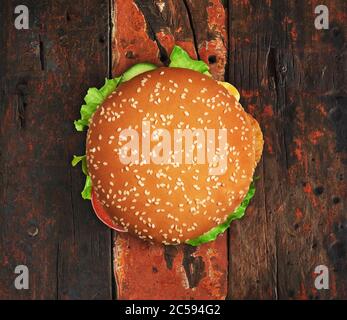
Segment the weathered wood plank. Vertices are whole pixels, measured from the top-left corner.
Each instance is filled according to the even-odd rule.
[[[227,257],[226,234],[211,244],[206,244],[197,248],[189,246],[169,246],[153,245],[137,239],[126,234],[120,234],[116,236],[115,247],[115,272],[118,288],[118,298],[127,300],[144,299],[169,300],[184,299],[221,299],[225,298],[227,290]]]
[[[113,43],[112,47],[113,57],[113,75],[118,75],[132,65],[139,62],[148,61],[158,64],[167,62],[169,54],[175,44],[182,46],[194,57],[200,56],[208,63],[210,52],[215,56],[210,61],[212,72],[220,80],[224,75],[226,58],[225,11],[220,1],[199,1],[199,9],[193,1],[139,1],[115,1],[113,18],[114,24]],[[118,299],[222,299],[226,296],[227,288],[227,250],[226,235],[222,236],[214,243],[202,246],[197,249],[189,246],[166,247],[159,245],[149,245],[126,234],[118,234],[115,239],[114,258],[114,268],[118,286]],[[211,13],[218,12],[220,19],[214,20]],[[202,13],[207,20],[199,18]]]
[[[322,31],[314,28],[314,8],[321,3],[317,1],[229,1],[230,17],[230,36],[231,48],[229,77],[241,90],[241,103],[260,121],[265,137],[265,148],[262,161],[258,169],[257,193],[244,219],[233,224],[230,233],[230,298],[293,299],[316,299],[347,298],[347,216],[346,206],[347,184],[346,180],[347,150],[346,130],[347,126],[346,99],[346,56],[347,1],[338,0],[324,1],[330,12],[330,29]],[[314,286],[314,268],[321,264],[328,266],[330,273],[330,290],[317,290]]]
[[[30,30],[18,30],[14,29],[14,7],[22,1],[3,1],[0,7],[2,27],[0,49],[0,86],[1,90],[0,99],[0,299],[110,299],[112,295],[111,234],[93,214],[90,203],[81,199],[80,192],[84,183],[80,169],[71,169],[70,162],[73,154],[84,154],[85,135],[76,133],[72,123],[78,117],[82,99],[88,87],[102,84],[104,77],[108,75],[108,1],[81,0],[71,1],[41,1],[27,0],[26,4],[30,13]],[[30,273],[29,290],[15,290],[13,283],[15,278],[14,269],[19,264],[27,265]]]

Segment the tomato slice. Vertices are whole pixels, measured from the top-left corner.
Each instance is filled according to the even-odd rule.
[[[91,198],[91,200],[92,206],[97,217],[106,225],[110,228],[115,230],[119,232],[126,232],[123,227],[118,226],[110,217],[106,212],[103,207],[101,203],[98,200],[95,194],[92,189]]]

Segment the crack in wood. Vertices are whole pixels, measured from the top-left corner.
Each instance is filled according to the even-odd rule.
[[[173,246],[169,245],[163,247],[164,251],[164,257],[166,264],[167,268],[170,270],[172,269],[174,260],[178,253],[178,249],[177,246]]]
[[[276,48],[271,46],[269,46],[269,47],[266,59],[267,72],[269,89],[271,90],[275,90],[277,95],[278,94],[277,89],[278,85],[277,66],[277,59],[278,53]]]
[[[66,12],[65,17],[67,22],[70,22],[71,21],[71,17],[69,12],[67,9]]]
[[[44,71],[45,69],[45,59],[44,44],[42,40],[41,35],[39,35],[39,57],[41,70]]]
[[[150,39],[154,40],[158,48],[159,52],[159,58],[162,63],[166,66],[168,66],[170,62],[169,56],[167,51],[158,38],[156,33],[157,31],[154,26],[154,24],[161,20],[160,19],[160,15],[159,15],[151,10],[152,7],[146,5],[143,1],[137,0],[133,1],[141,11],[143,15],[146,22],[148,28],[147,32]]]
[[[25,127],[25,117],[27,105],[27,100],[28,90],[27,83],[24,79],[18,83],[16,87],[17,95],[17,99],[15,107],[15,119],[19,129],[24,129]]]
[[[184,254],[182,264],[184,268],[187,278],[189,284],[189,288],[193,288],[197,287],[202,278],[206,277],[205,266],[205,262],[204,262],[202,257],[200,256],[195,257],[193,254],[196,252],[197,248],[189,245],[184,245],[184,249],[183,252]]]
[[[192,31],[193,38],[195,50],[196,51],[197,59],[200,60],[199,48],[197,38],[196,32],[194,27],[194,23],[192,14],[190,10],[189,4],[188,4],[187,0],[183,0],[184,6],[185,6],[189,21],[191,31]]]

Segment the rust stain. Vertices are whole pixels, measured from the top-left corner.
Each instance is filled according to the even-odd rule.
[[[343,10],[335,10],[334,13],[334,15],[337,21],[347,21],[347,13]]]
[[[305,284],[302,282],[301,281],[299,293],[297,296],[297,299],[300,300],[308,300],[307,292],[306,291]]]
[[[298,161],[302,162],[303,157],[302,148],[302,144],[303,144],[301,139],[297,138],[296,139],[295,137],[294,142],[296,146],[295,150],[294,148],[294,153]]]
[[[310,183],[306,183],[304,186],[303,191],[307,194],[312,194],[313,190],[311,185]]]
[[[298,125],[300,130],[302,131],[300,132],[304,132],[305,126],[305,114],[302,108],[298,107],[297,109],[296,107],[296,117],[298,121],[297,122]]]
[[[209,1],[209,5],[207,8],[208,17],[209,25],[213,28],[218,28],[219,32],[221,32],[223,37],[223,38],[227,38],[226,23],[226,12],[221,1],[219,0],[211,0]]]
[[[303,213],[301,209],[300,208],[296,208],[295,211],[295,216],[298,221],[300,221],[303,217]]]
[[[255,115],[255,112],[257,108],[257,105],[249,103],[247,106],[247,108],[248,112],[252,114],[253,115]]]
[[[242,97],[246,99],[254,98],[255,97],[259,97],[260,93],[259,95],[259,90],[247,90],[243,89],[241,92],[241,97]]]
[[[273,155],[274,153],[272,143],[272,139],[268,136],[265,135],[264,138],[264,144],[266,147],[269,154]]]
[[[302,227],[302,229],[306,234],[311,233],[312,229],[312,228],[311,224],[307,223],[304,223]]]
[[[296,29],[295,26],[292,26],[291,31],[290,29],[290,33],[292,41],[296,41],[298,37],[298,34]]]
[[[287,16],[285,17],[284,18],[282,24],[292,24],[293,22],[293,20]]]
[[[297,39],[298,35],[296,27],[294,22],[293,19],[292,19],[287,16],[287,17],[284,18],[282,22],[282,25],[289,30],[289,33],[291,37],[291,39],[294,43]]]
[[[312,185],[309,183],[305,183],[303,190],[314,207],[317,207],[318,203],[313,191]]]
[[[9,261],[8,256],[3,256],[2,261],[1,263],[3,267],[6,267],[9,263]]]
[[[317,104],[315,107],[321,114],[322,115],[325,117],[329,114],[327,112],[324,105],[322,104]]]
[[[240,0],[240,4],[243,6],[249,6],[250,5],[249,0]]]
[[[324,136],[324,133],[322,131],[318,130],[313,130],[315,131],[310,132],[308,136],[309,139],[311,143],[315,145],[317,144],[319,139]]]
[[[271,105],[266,105],[263,110],[262,115],[264,117],[270,118],[273,117],[274,113],[273,114],[273,109]]]
[[[330,276],[329,286],[331,298],[336,298],[337,296],[336,279],[336,277],[334,273],[331,273],[329,274]]]

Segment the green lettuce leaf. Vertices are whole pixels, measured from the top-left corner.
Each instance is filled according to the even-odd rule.
[[[207,242],[214,241],[218,235],[222,233],[228,228],[229,228],[230,224],[233,220],[240,219],[244,216],[246,209],[248,206],[250,201],[255,193],[255,187],[254,182],[252,182],[248,191],[248,192],[239,207],[235,209],[235,211],[228,217],[226,221],[219,225],[213,228],[209,231],[198,237],[185,242],[193,246],[197,246]]]
[[[193,70],[206,74],[210,76],[209,70],[209,66],[203,61],[199,60],[195,60],[190,57],[187,52],[180,47],[179,46],[175,46],[172,51],[170,57],[170,61],[169,67],[173,67],[190,69]]]
[[[104,102],[104,101],[117,87],[120,82],[122,77],[120,77],[113,79],[105,79],[105,85],[99,89],[95,88],[90,88],[87,93],[84,99],[85,103],[81,108],[80,113],[82,117],[78,120],[74,121],[74,124],[77,131],[83,131],[86,126],[88,126],[90,119],[96,110],[99,105]]]
[[[78,163],[82,162],[82,171],[86,177],[85,185],[83,190],[81,193],[83,199],[87,199],[90,200],[91,198],[91,189],[92,191],[91,179],[89,175],[88,174],[87,170],[86,155],[78,156],[76,156],[74,155],[72,160],[71,163],[74,168]]]
[[[140,63],[133,66],[126,71],[124,73],[122,76],[122,80],[121,82],[129,81],[130,80],[136,76],[145,72],[153,70],[157,68],[158,67],[153,64],[149,63]]]
[[[75,156],[74,154],[73,159],[71,163],[74,168],[79,162],[82,162],[82,172],[86,175],[88,175],[87,170],[86,155],[80,156]]]
[[[91,197],[92,185],[90,176],[86,176],[86,179],[84,188],[82,192],[81,193],[83,199],[87,200],[91,200]]]
[[[86,157],[85,155],[81,156],[77,156],[75,155],[74,154],[73,159],[71,162],[72,166],[74,167]]]

